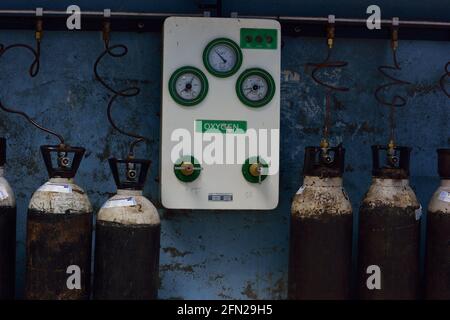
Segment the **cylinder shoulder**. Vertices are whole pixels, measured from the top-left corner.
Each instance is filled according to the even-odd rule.
[[[450,186],[440,186],[435,192],[432,197],[428,206],[428,210],[430,213],[437,212],[443,213],[446,214],[446,213],[450,214]]]
[[[303,185],[294,197],[291,208],[291,212],[293,216],[318,216],[322,214],[337,215],[341,215],[352,214],[352,208],[348,196],[343,187],[337,186],[328,187],[324,186],[319,186]]]
[[[126,224],[134,224],[139,225],[146,224],[153,225],[160,224],[160,218],[156,207],[145,197],[141,195],[134,195],[130,196],[124,195],[116,195],[107,200],[100,210],[97,216],[97,220]]]
[[[370,207],[379,207],[383,206],[390,207],[405,208],[412,207],[417,209],[420,205],[414,192],[410,186],[407,180],[403,181],[399,180],[387,179],[380,180],[374,179],[365,196],[363,202],[363,206]]]
[[[15,207],[16,205],[15,195],[10,185],[7,180],[3,177],[0,177],[0,207]]]
[[[52,214],[77,213],[88,213],[93,211],[92,206],[86,193],[81,187],[72,182],[65,182],[57,183],[48,181],[34,192],[29,205],[29,209]]]

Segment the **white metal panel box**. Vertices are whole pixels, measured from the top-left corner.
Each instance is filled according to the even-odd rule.
[[[280,71],[281,31],[278,21],[273,20],[221,18],[169,17],[164,24],[162,93],[161,184],[161,199],[164,207],[174,209],[273,209],[278,205],[279,184]]]

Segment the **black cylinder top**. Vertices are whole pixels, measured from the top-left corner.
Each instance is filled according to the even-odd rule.
[[[410,158],[411,148],[409,147],[395,146],[397,147],[392,148],[393,153],[389,155],[389,147],[382,145],[372,145],[372,154],[373,166],[372,175],[377,178],[396,179],[407,179],[409,175]],[[384,161],[380,160],[380,156],[383,152],[385,154]]]
[[[76,174],[81,162],[85,152],[85,149],[81,147],[71,147],[67,145],[58,145],[54,146],[50,145],[45,145],[40,147],[41,151],[47,170],[49,174],[50,178],[73,178]]]
[[[316,146],[305,147],[305,154],[303,172],[304,177],[305,176],[332,177],[342,177],[344,171],[345,149],[340,145],[337,147],[327,148],[323,148]]]
[[[6,162],[6,139],[0,137],[0,166],[4,166]]]
[[[439,176],[443,179],[450,179],[450,149],[439,149],[437,150],[438,156],[438,170]]]
[[[113,176],[114,180],[118,189],[143,190],[151,162],[150,160],[129,158],[127,159],[121,159],[111,158],[108,160]]]

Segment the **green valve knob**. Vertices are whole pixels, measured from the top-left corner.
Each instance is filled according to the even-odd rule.
[[[174,166],[174,171],[175,175],[180,181],[185,182],[191,182],[197,179],[200,175],[202,169],[201,166],[196,159],[192,156],[184,156],[177,160]]]
[[[260,183],[267,178],[267,173],[269,165],[260,157],[258,156],[256,157],[251,157],[246,160],[242,167],[242,173],[244,177],[248,182],[253,183]]]

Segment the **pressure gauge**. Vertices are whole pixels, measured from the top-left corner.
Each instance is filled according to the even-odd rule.
[[[204,50],[203,54],[203,58],[204,64],[206,68],[209,72],[215,76],[220,77],[228,77],[236,73],[239,69],[242,63],[242,53],[238,45],[233,41],[229,39],[225,38],[219,38],[212,41],[208,44]]]
[[[192,106],[198,104],[206,97],[208,90],[208,82],[206,77],[202,71],[194,67],[187,66],[178,69],[171,75],[169,82],[169,91],[171,96],[178,104],[186,106]]]
[[[239,77],[236,84],[236,91],[238,96],[242,103],[248,106],[253,107],[261,107],[265,105],[271,101],[275,93],[275,83],[272,77],[269,73],[262,69],[256,68],[245,70]]]

